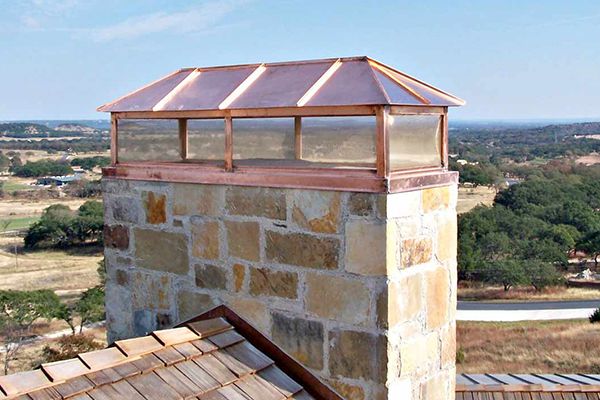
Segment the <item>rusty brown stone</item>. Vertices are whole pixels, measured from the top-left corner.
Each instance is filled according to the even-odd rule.
[[[105,247],[110,248],[121,250],[127,250],[129,247],[129,230],[126,226],[120,225],[108,226],[110,225],[104,225],[104,243]]]
[[[310,234],[296,233],[281,233],[267,230],[265,233],[266,245],[266,256],[268,261],[319,269],[338,269],[339,240],[332,238],[322,238]]]
[[[234,264],[233,267],[233,280],[234,290],[235,292],[239,292],[242,290],[245,276],[245,271],[246,269],[244,265],[240,264]]]
[[[422,190],[422,209],[424,213],[426,213],[441,209],[445,209],[449,207],[451,199],[451,191],[449,185],[444,187],[430,188]]]
[[[295,191],[292,202],[292,218],[297,225],[309,231],[320,233],[335,233],[339,231],[341,217],[340,206],[341,198],[340,193],[336,192],[314,191]]]
[[[257,296],[261,295],[272,296],[294,299],[297,298],[298,282],[298,278],[297,273],[284,271],[277,271],[266,268],[252,268],[250,271],[250,294]]]
[[[143,192],[143,199],[144,209],[146,216],[146,222],[150,224],[158,224],[165,223],[167,218],[166,215],[166,195],[162,194],[157,194],[153,192]]]
[[[211,296],[207,294],[194,292],[186,290],[179,292],[177,299],[179,318],[180,322],[186,321],[207,311],[214,307],[216,305]]]

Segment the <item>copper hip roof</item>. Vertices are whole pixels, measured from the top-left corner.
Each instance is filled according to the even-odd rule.
[[[463,100],[367,57],[344,58],[200,68],[189,68],[179,70],[112,102],[99,107],[97,111],[116,112],[141,111],[194,111],[296,107],[326,107],[364,105],[450,106],[459,106],[464,104]]]

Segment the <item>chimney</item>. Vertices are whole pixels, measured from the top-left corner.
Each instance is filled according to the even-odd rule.
[[[104,170],[105,251],[108,273],[106,304],[109,341],[136,336],[184,321],[224,303],[349,399],[454,399],[455,369],[456,252],[456,220],[457,174],[447,170],[447,108],[462,101],[370,59],[355,58],[208,69],[181,70],[148,87],[100,108],[112,112],[112,166]],[[214,89],[207,94],[199,89],[203,85]],[[228,86],[221,96],[216,94],[221,86]],[[282,104],[272,103],[280,95]],[[229,85],[237,79],[239,87]]]

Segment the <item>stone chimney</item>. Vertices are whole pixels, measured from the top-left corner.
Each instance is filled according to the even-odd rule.
[[[136,336],[190,319],[220,304],[226,304],[348,399],[454,399],[455,369],[456,249],[457,174],[448,170],[448,107],[462,105],[463,101],[365,56],[338,59],[181,70],[99,109],[112,112],[112,165],[104,170],[105,254],[108,273],[106,300],[108,341]]]
[[[455,368],[456,251],[456,184],[389,194],[149,182],[104,178],[104,198],[106,213],[106,259],[109,272],[107,287],[107,316],[110,341],[140,335],[191,318],[219,304],[226,304],[266,334],[298,360],[318,373],[348,399],[394,399],[412,393],[415,399],[453,399]]]

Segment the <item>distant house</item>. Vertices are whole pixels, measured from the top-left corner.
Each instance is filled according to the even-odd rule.
[[[37,185],[46,186],[50,185],[59,186],[63,186],[70,183],[81,179],[78,173],[77,175],[59,176],[53,176],[38,178],[36,182]]]

